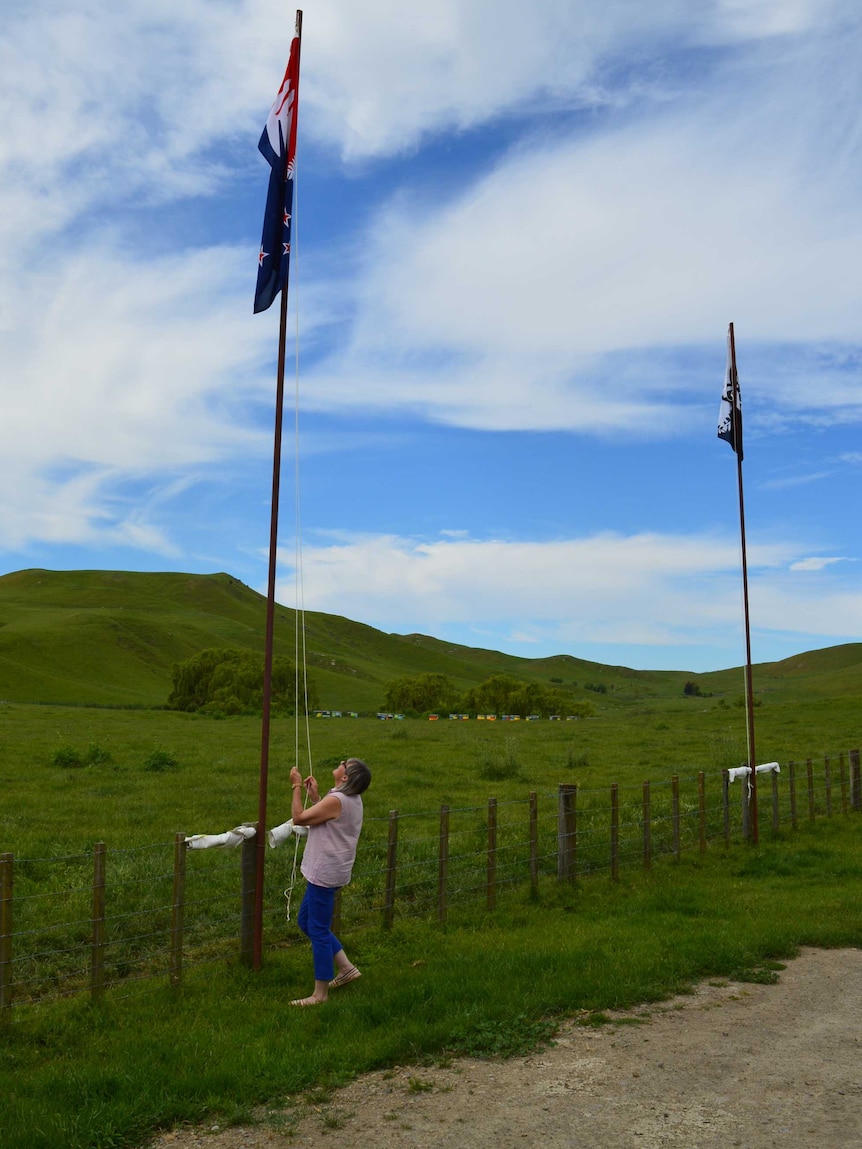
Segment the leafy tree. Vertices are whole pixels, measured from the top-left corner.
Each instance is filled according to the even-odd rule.
[[[683,692],[685,696],[694,697],[703,697],[700,686],[696,682],[688,681],[684,684]]]
[[[525,683],[506,675],[496,675],[466,692],[463,702],[463,709],[471,713],[517,714],[523,717],[534,714],[546,717],[551,714],[579,714],[586,717],[595,712],[588,702],[574,702],[566,692],[546,687],[539,683]]]
[[[460,697],[456,688],[446,675],[438,673],[428,673],[416,676],[404,676],[389,683],[386,689],[384,706],[386,710],[417,715],[432,712],[453,710],[460,705]]]
[[[596,693],[607,694],[609,689],[605,683],[585,683],[584,688]]]
[[[230,714],[261,712],[263,702],[263,664],[259,655],[247,650],[210,648],[174,665],[172,672],[173,689],[166,702],[169,708],[185,711]],[[295,682],[294,664],[289,658],[278,656],[273,659],[271,690],[271,706],[275,712],[294,714]],[[307,705],[311,709],[318,705],[316,686],[309,680]]]

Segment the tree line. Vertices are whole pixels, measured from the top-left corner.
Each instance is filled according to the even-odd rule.
[[[553,714],[588,717],[596,712],[589,701],[574,699],[569,691],[535,682],[527,683],[503,674],[493,675],[480,684],[461,692],[444,673],[428,673],[395,679],[386,686],[384,710],[416,717],[433,713],[537,715],[547,717]],[[210,648],[172,666],[172,691],[166,702],[170,709],[214,715],[258,714],[262,711],[263,688],[263,661],[260,655],[248,650],[225,648]],[[274,714],[294,715],[297,689],[296,669],[292,659],[277,655],[272,662],[271,707]],[[320,705],[317,686],[311,678],[299,682],[300,694],[307,689],[307,696],[300,697],[300,709],[316,710]]]
[[[420,716],[432,713],[509,714],[525,717],[536,714],[542,717],[559,714],[588,717],[595,713],[592,703],[575,699],[566,691],[536,683],[526,683],[504,674],[493,675],[480,684],[461,692],[445,674],[427,673],[416,676],[403,676],[389,683],[386,690],[384,707],[387,711],[403,713],[409,716]]]

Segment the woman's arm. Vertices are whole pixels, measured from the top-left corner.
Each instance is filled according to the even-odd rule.
[[[295,825],[314,826],[339,818],[342,811],[341,802],[336,796],[331,794],[318,801],[318,790],[316,780],[311,776],[303,783],[300,772],[294,766],[291,770],[292,798],[292,809],[291,816]],[[307,808],[303,809],[302,789],[306,787],[313,804]]]
[[[340,817],[342,812],[341,801],[333,794],[328,795],[316,803],[303,810],[300,803],[300,810],[296,810],[297,800],[296,796],[298,792],[294,790],[294,807],[292,818],[295,825],[302,826],[315,826]]]

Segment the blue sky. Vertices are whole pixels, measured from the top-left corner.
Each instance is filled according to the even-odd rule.
[[[862,573],[858,510],[862,480],[862,71],[862,12],[856,0],[542,0],[448,0],[422,7],[385,0],[306,0],[304,15],[291,299],[291,345],[280,535],[279,600],[295,605],[294,365],[298,358],[302,602],[398,633],[418,632],[531,657],[563,652],[629,667],[708,670],[744,659],[735,456],[715,435],[729,321],[734,321],[745,419],[745,489],[754,661],[862,638]],[[252,305],[267,170],[256,144],[286,64],[294,14],[272,0],[81,0],[72,11],[53,0],[10,0],[0,32],[0,574],[28,567],[228,572],[265,590],[277,309],[254,317]]]

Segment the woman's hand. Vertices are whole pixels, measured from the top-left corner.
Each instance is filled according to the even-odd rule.
[[[302,779],[300,771],[295,766],[291,768],[290,775],[291,786],[302,785]]]
[[[310,774],[305,780],[304,785],[309,798],[312,803],[315,803],[319,801],[319,790],[317,780]]]

